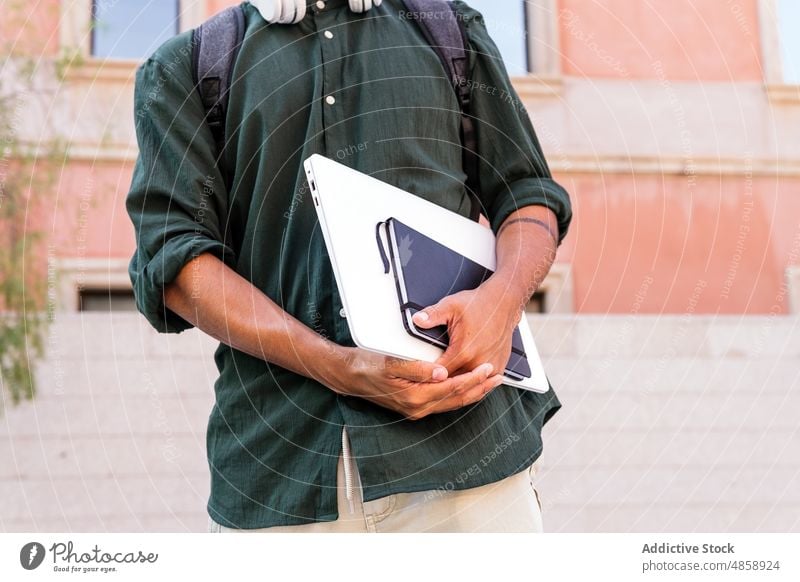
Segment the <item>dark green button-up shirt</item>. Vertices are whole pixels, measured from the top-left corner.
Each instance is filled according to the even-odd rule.
[[[246,2],[246,36],[235,66],[227,120],[225,163],[233,181],[229,189],[214,163],[214,141],[191,75],[191,34],[180,34],[164,44],[137,70],[134,116],[140,151],[126,205],[136,231],[137,247],[129,268],[139,309],[160,332],[180,332],[191,325],[163,306],[163,289],[193,256],[212,252],[301,322],[338,343],[353,346],[301,162],[317,152],[464,215],[469,215],[459,136],[460,118],[457,98],[434,51],[399,0],[390,0],[362,15],[351,13],[345,0],[329,0],[323,10],[311,9],[298,25],[270,25]],[[347,426],[367,502],[397,492],[465,489],[497,481],[523,469],[541,455],[541,427],[561,405],[552,389],[543,395],[502,385],[474,406],[413,421],[359,398],[339,396],[319,383],[221,344],[214,355],[220,374],[215,384],[216,403],[208,420],[207,451],[211,473],[210,516],[229,527],[253,528],[337,519],[336,474],[343,425]],[[481,199],[495,232],[509,214],[523,205],[546,205],[557,214],[562,238],[572,217],[567,193],[552,180],[532,127],[478,12],[457,1],[469,38],[473,114],[477,119]]]

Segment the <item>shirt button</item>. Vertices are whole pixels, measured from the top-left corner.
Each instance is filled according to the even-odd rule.
[[[339,311],[339,313],[340,317],[345,318],[346,318],[346,313],[344,308],[341,308]]]
[[[324,36],[328,39],[332,39],[334,35],[333,34],[331,31],[326,30],[324,33]]]
[[[326,97],[326,103],[329,105],[334,105],[336,101],[334,97],[329,95],[329,96]]]
[[[316,3],[316,8],[319,10],[321,10],[325,8],[325,2],[322,0],[318,0]]]

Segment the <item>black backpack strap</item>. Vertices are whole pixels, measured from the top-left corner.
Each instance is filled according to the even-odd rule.
[[[235,60],[244,37],[245,25],[244,12],[241,5],[228,8],[212,17],[194,30],[192,40],[194,80],[206,112],[206,120],[213,134],[216,146],[217,165],[225,176],[221,161],[224,160],[223,150],[226,142],[225,125],[229,92]]]
[[[464,171],[467,176],[466,189],[472,201],[471,218],[477,221],[483,206],[478,197],[479,186],[477,144],[474,121],[470,114],[471,87],[468,78],[469,68],[466,33],[462,19],[456,12],[451,2],[444,0],[404,0],[410,16],[417,22],[430,46],[435,50],[451,81],[458,97],[461,113],[462,162]]]

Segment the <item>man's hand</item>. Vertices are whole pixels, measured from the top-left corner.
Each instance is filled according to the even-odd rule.
[[[500,228],[497,237],[497,271],[475,290],[456,293],[414,315],[413,321],[419,328],[429,328],[447,324],[449,339],[448,347],[436,363],[445,366],[451,374],[463,373],[483,362],[490,362],[498,373],[503,373],[511,353],[512,334],[528,301],[544,279],[555,258],[558,228],[555,214],[544,206],[526,206],[509,215]]]
[[[334,391],[341,394],[360,397],[397,412],[411,420],[417,420],[431,414],[455,410],[479,401],[493,389],[502,383],[502,375],[493,373],[493,365],[484,363],[465,373],[449,377],[446,367],[437,364],[419,361],[408,361],[371,352],[358,348],[342,348],[346,366],[337,366],[340,371],[329,384]]]
[[[427,329],[445,324],[448,328],[449,346],[435,363],[446,368],[452,374],[458,374],[474,368],[484,362],[489,362],[498,373],[503,374],[511,353],[512,332],[519,321],[520,312],[519,302],[511,301],[500,286],[492,282],[491,278],[475,290],[460,292],[446,297],[438,303],[415,314],[413,320],[418,327]]]

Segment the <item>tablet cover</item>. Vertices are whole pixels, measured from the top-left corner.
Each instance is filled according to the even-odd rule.
[[[408,318],[418,311],[435,304],[445,297],[461,291],[474,289],[491,276],[493,272],[408,226],[395,218],[390,218],[385,222],[390,244],[389,250],[405,327],[411,335],[445,348],[449,342],[446,326],[438,326],[430,329],[410,328]],[[518,327],[513,331],[511,356],[506,367],[506,373],[518,379],[531,377],[531,373]],[[397,276],[401,269],[402,277]]]

